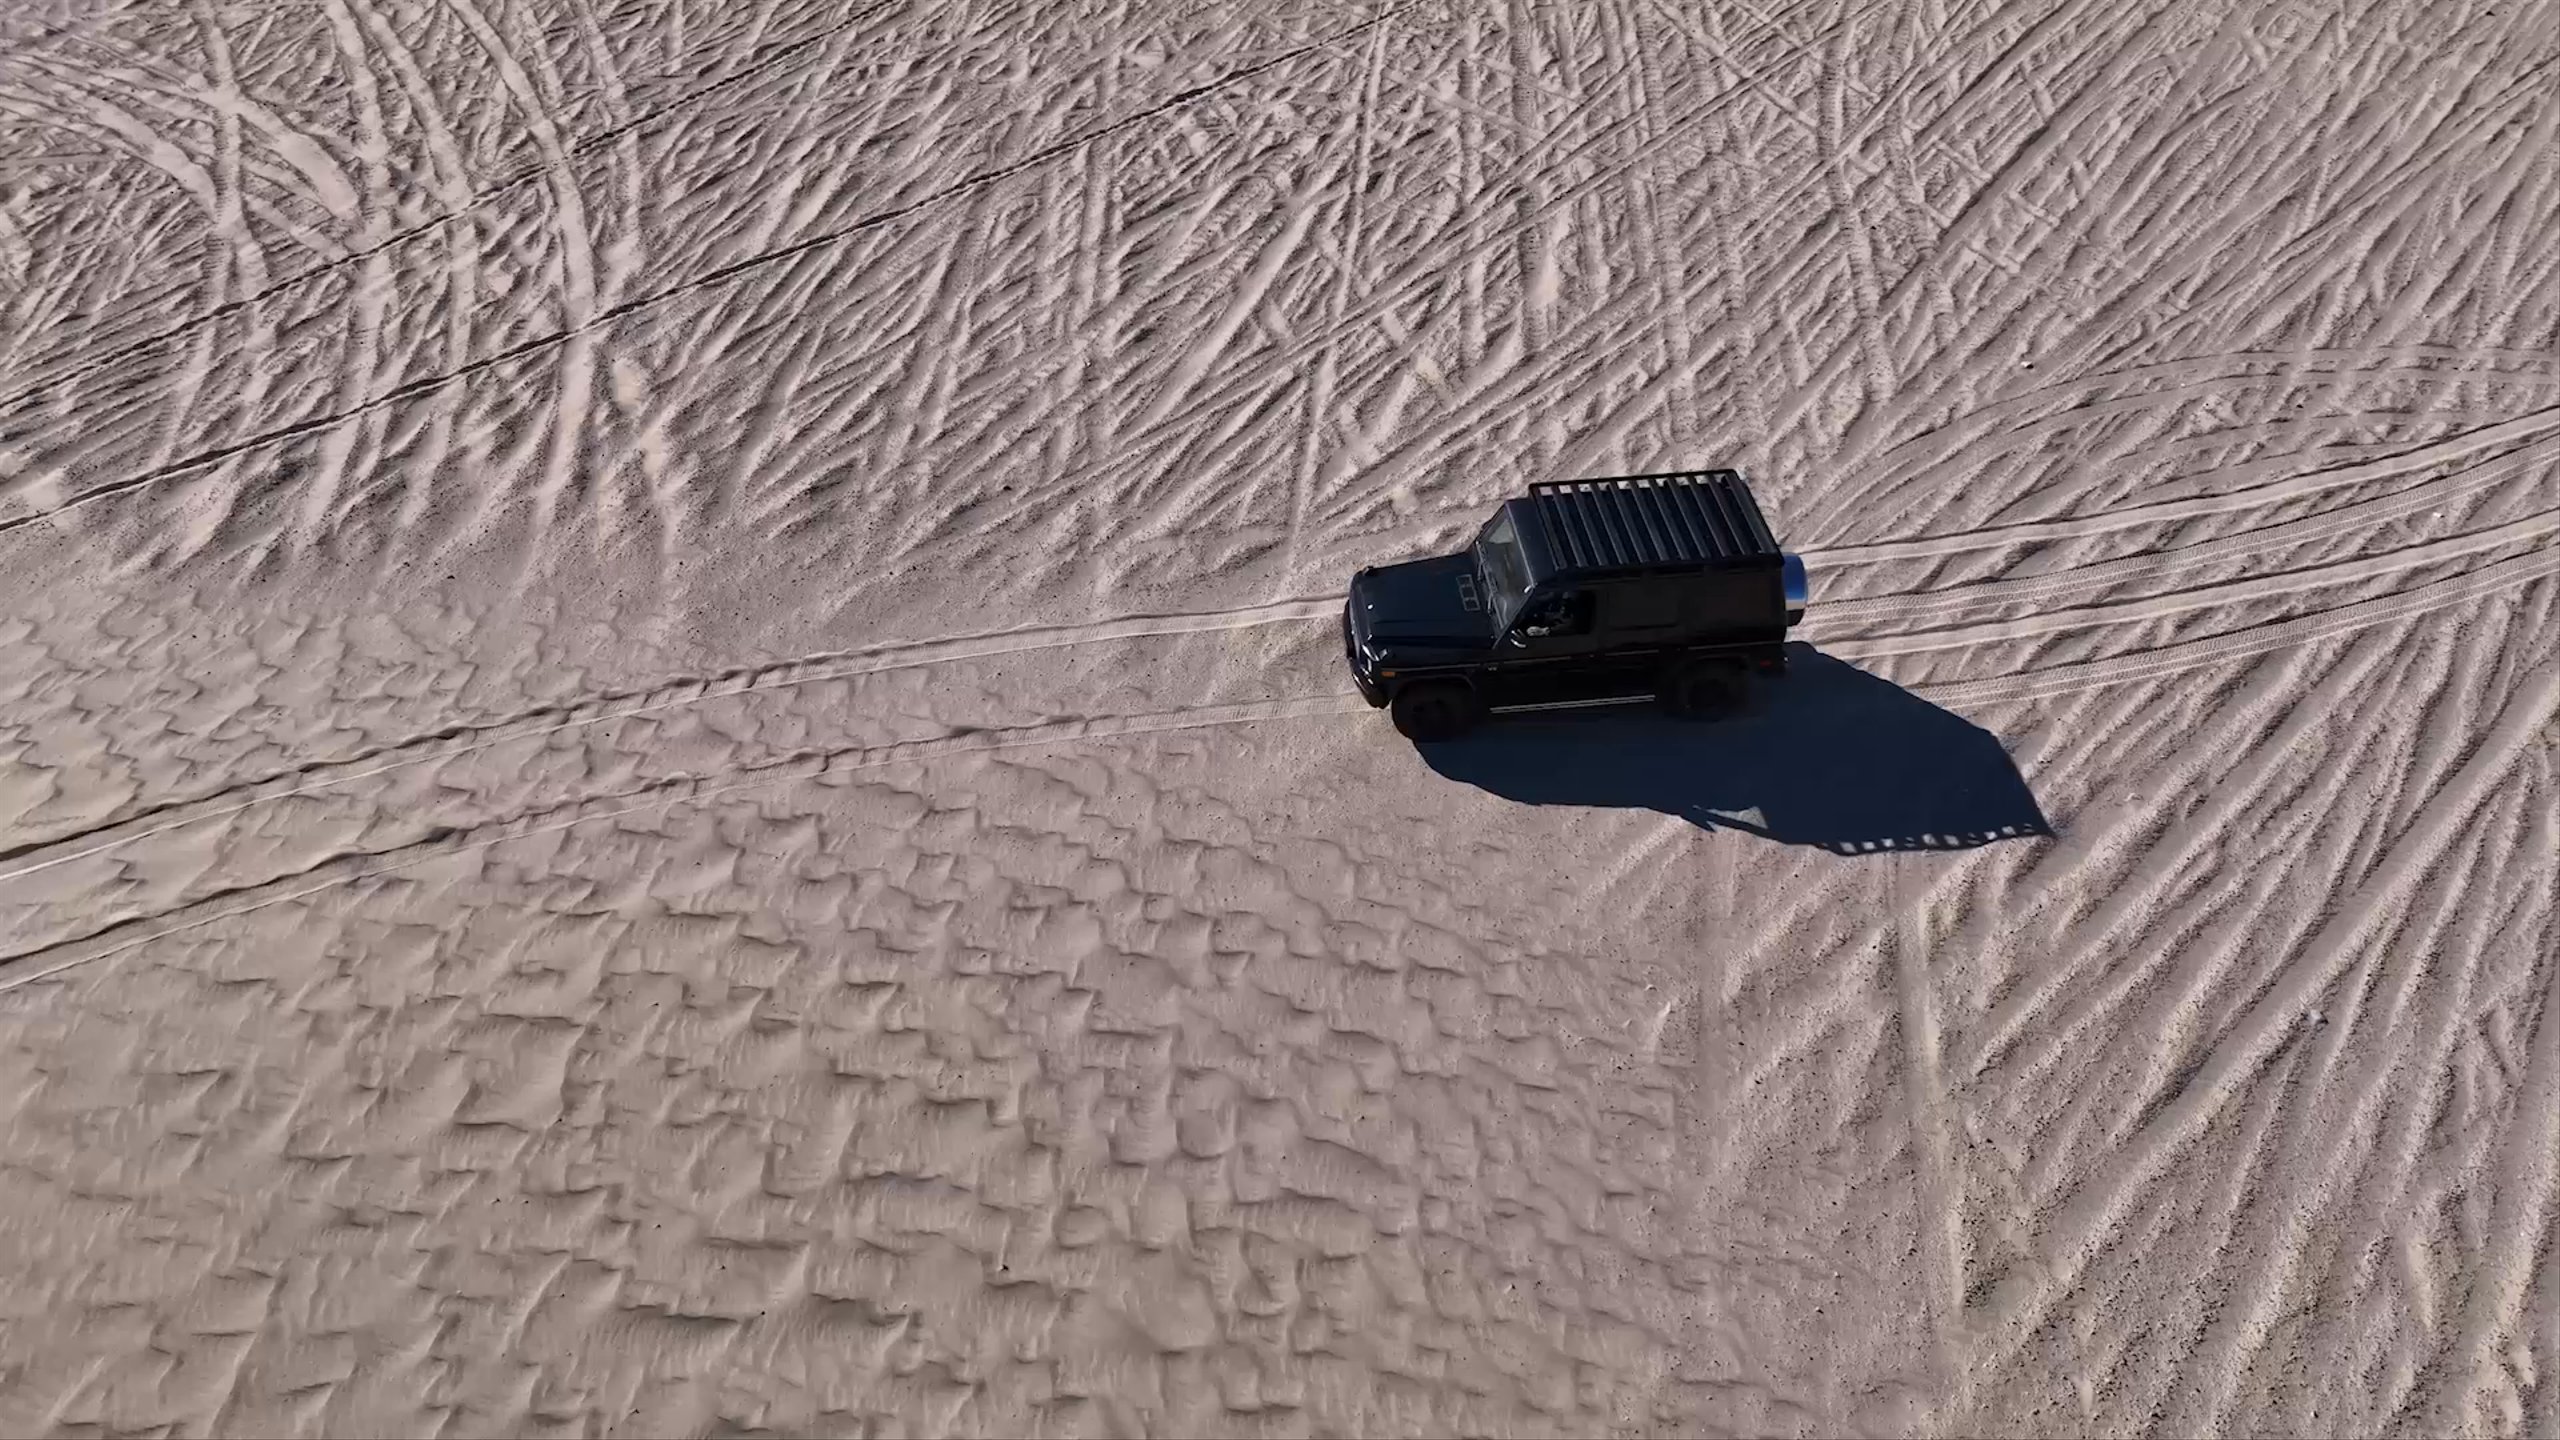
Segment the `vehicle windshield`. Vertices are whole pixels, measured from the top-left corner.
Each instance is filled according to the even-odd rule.
[[[1508,508],[1497,514],[1480,532],[1474,547],[1480,581],[1498,631],[1508,627],[1526,591],[1528,575]]]

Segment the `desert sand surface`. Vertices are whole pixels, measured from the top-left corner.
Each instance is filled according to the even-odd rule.
[[[2560,1435],[2560,928],[2560,546],[2560,9],[2530,0],[1389,0],[20,0],[0,23],[0,1432],[34,1435]],[[1448,547],[1530,481],[1732,464],[1815,574],[1805,662],[1729,726],[1592,715],[1525,720],[1423,754],[1352,694],[1334,623],[1351,569]]]

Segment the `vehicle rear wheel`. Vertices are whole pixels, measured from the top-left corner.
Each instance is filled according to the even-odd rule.
[[[1391,702],[1391,716],[1398,731],[1411,740],[1424,743],[1453,739],[1473,728],[1481,716],[1475,697],[1467,687],[1453,682],[1428,682],[1399,689]]]
[[[1677,664],[1666,676],[1659,695],[1666,710],[1679,718],[1708,720],[1728,718],[1742,712],[1748,700],[1748,677],[1744,667],[1734,661],[1696,660]]]

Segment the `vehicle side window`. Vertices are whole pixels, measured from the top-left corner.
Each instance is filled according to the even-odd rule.
[[[1680,595],[1677,589],[1667,584],[1637,582],[1615,585],[1604,594],[1603,615],[1607,628],[1613,632],[1642,632],[1666,630],[1676,627],[1680,621]]]
[[[1707,574],[1690,592],[1688,627],[1709,636],[1755,627],[1774,611],[1776,578],[1773,572],[1742,571]]]
[[[1593,596],[1588,590],[1543,593],[1530,599],[1522,610],[1516,625],[1518,634],[1530,639],[1550,639],[1588,634],[1592,628]]]

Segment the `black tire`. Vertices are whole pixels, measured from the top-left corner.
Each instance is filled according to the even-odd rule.
[[[1748,672],[1739,664],[1731,661],[1693,660],[1674,666],[1666,676],[1659,692],[1664,709],[1678,718],[1704,720],[1726,719],[1739,714],[1747,707],[1749,695]]]
[[[1428,743],[1453,739],[1474,728],[1481,715],[1474,694],[1466,686],[1453,682],[1425,682],[1398,689],[1391,702],[1391,716],[1398,731],[1413,742]]]

